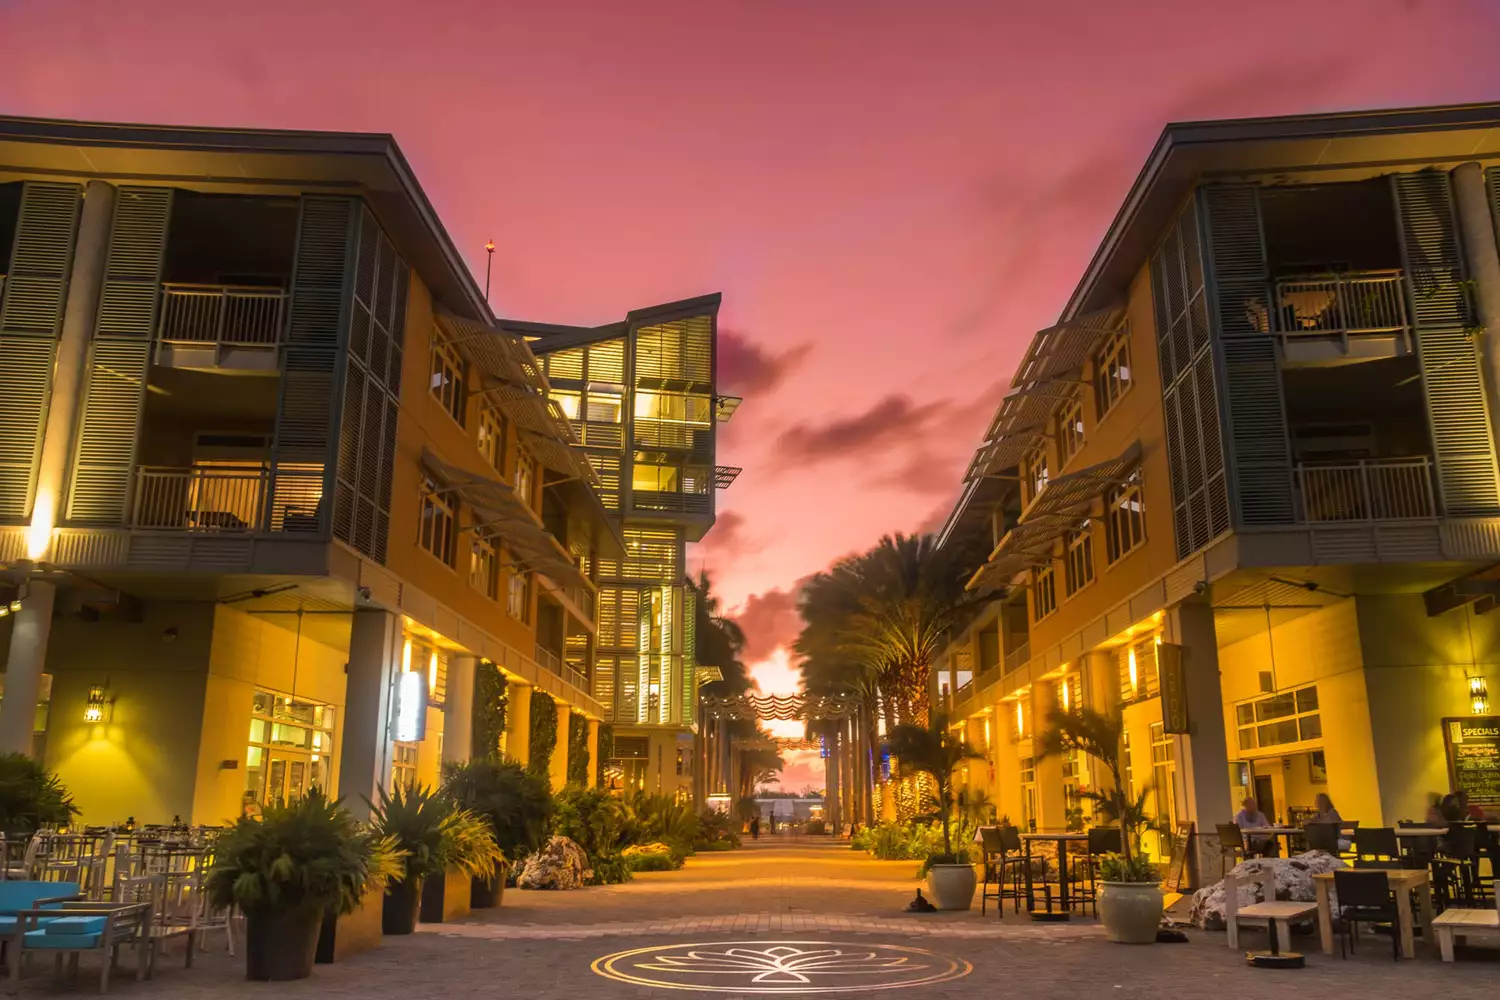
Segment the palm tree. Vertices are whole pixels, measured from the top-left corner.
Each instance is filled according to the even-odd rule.
[[[899,759],[903,767],[931,775],[936,785],[934,801],[943,830],[945,856],[952,856],[951,823],[956,804],[952,783],[953,771],[966,760],[982,758],[983,754],[963,738],[950,732],[947,719],[942,713],[934,713],[928,725],[898,724],[887,736],[892,754]]]
[[[1041,736],[1041,757],[1057,756],[1067,751],[1076,751],[1102,762],[1110,773],[1114,787],[1102,792],[1086,792],[1079,795],[1095,804],[1100,815],[1120,828],[1122,853],[1127,861],[1132,855],[1135,832],[1144,821],[1144,791],[1138,801],[1133,802],[1128,799],[1122,778],[1120,753],[1123,737],[1123,718],[1118,714],[1105,714],[1083,706],[1069,711],[1054,709],[1047,716],[1048,727]]]
[[[695,593],[695,658],[698,665],[719,667],[723,679],[703,685],[704,694],[734,697],[743,694],[755,686],[741,657],[746,641],[744,633],[736,621],[723,615],[719,599],[713,590],[712,580],[704,569],[695,580],[689,579],[689,585]]]

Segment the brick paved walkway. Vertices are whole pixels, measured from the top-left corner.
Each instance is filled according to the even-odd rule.
[[[1454,965],[1440,964],[1432,947],[1420,944],[1418,960],[1393,963],[1382,939],[1366,939],[1360,955],[1345,961],[1319,954],[1315,939],[1299,939],[1296,946],[1309,954],[1306,970],[1281,972],[1248,969],[1219,934],[1191,933],[1189,944],[1132,948],[1110,944],[1092,919],[1042,926],[1007,911],[1004,921],[977,913],[908,915],[901,911],[916,889],[915,864],[873,862],[840,845],[765,839],[741,851],[696,857],[680,872],[646,874],[628,885],[564,893],[506,892],[502,907],[453,925],[424,925],[421,932],[336,966],[318,966],[312,980],[287,984],[245,983],[242,964],[214,950],[192,970],[181,969],[181,951],[165,960],[155,980],[139,985],[125,975],[111,995],[182,1000],[357,998],[364,1000],[452,1000],[471,997],[614,1000],[693,995],[654,989],[602,977],[590,969],[597,959],[646,948],[652,965],[661,965],[656,952],[689,948],[720,956],[732,941],[753,952],[782,947],[888,958],[904,948],[935,969],[954,969],[953,978],[903,989],[906,996],[951,1000],[1011,995],[1079,1000],[1085,997],[1135,998],[1315,995],[1375,1000],[1418,997],[1493,998],[1500,978],[1500,952],[1472,951]],[[26,996],[52,995],[45,966],[39,966],[25,985]],[[92,995],[91,959],[85,958],[82,977],[62,993]],[[811,995],[794,985],[779,987],[784,995]],[[725,996],[753,994],[731,985]],[[722,981],[748,983],[744,975]]]

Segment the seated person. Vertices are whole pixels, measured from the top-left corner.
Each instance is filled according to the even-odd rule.
[[[1329,795],[1320,792],[1315,799],[1315,814],[1309,822],[1337,824],[1340,828],[1340,834],[1338,845],[1340,853],[1347,851],[1352,843],[1352,838],[1342,834],[1342,820],[1340,814],[1334,806]]]
[[[1246,797],[1242,802],[1242,809],[1234,816],[1233,823],[1242,829],[1264,828],[1272,825],[1265,815],[1259,811],[1256,800],[1252,797]],[[1251,836],[1246,841],[1248,850],[1252,853],[1263,856],[1273,856],[1277,853],[1275,837]]]

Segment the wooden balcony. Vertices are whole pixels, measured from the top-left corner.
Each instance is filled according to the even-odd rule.
[[[1287,276],[1276,281],[1272,298],[1275,307],[1269,318],[1271,332],[1288,336],[1327,335],[1341,336],[1399,332],[1409,329],[1405,276],[1400,270],[1384,270]]]
[[[321,534],[324,529],[322,497],[323,474],[315,470],[272,470],[264,468],[187,468],[137,467],[129,526],[140,529],[233,534],[268,533]]]

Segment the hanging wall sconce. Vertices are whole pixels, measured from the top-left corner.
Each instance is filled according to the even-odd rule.
[[[106,723],[111,721],[113,704],[113,699],[107,696],[107,686],[91,686],[88,691],[84,721],[91,724]]]
[[[1489,707],[1487,685],[1484,677],[1477,675],[1468,677],[1470,709],[1472,715],[1486,715],[1489,711]]]

